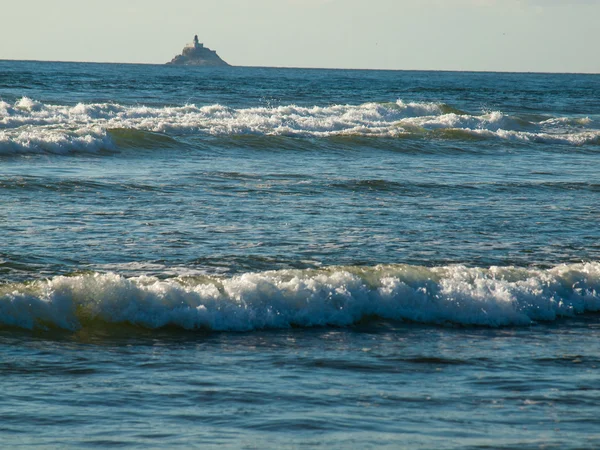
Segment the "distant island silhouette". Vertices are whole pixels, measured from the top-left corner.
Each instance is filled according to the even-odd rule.
[[[169,62],[166,64],[175,65],[187,65],[211,67],[226,66],[231,66],[220,58],[215,51],[208,48],[198,41],[198,37],[196,34],[192,43],[186,45],[183,49],[182,53],[176,56]]]

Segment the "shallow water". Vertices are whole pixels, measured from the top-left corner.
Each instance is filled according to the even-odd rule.
[[[237,68],[211,69],[151,66],[0,61],[0,387],[0,442],[11,447],[246,447],[597,448],[600,444],[597,422],[600,289],[600,183],[600,76],[594,75],[468,73]]]
[[[176,330],[151,331],[137,330],[84,330],[76,334],[9,332],[1,333],[4,362],[1,373],[4,395],[0,412],[4,441],[26,445],[86,447],[175,447],[226,446],[250,448],[314,446],[460,448],[595,448],[600,441],[597,431],[599,327],[597,317],[590,317],[525,328],[495,329],[440,328],[376,321],[339,329],[303,329],[241,333],[182,333]]]

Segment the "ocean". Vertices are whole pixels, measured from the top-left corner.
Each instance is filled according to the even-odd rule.
[[[592,449],[600,446],[600,75],[186,67],[145,65],[0,61],[0,447],[5,448],[269,448]]]

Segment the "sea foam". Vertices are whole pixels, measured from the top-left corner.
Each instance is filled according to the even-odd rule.
[[[0,100],[0,154],[44,152],[65,153],[83,151],[115,150],[117,146],[109,133],[113,129],[128,129],[173,135],[229,136],[233,135],[286,136],[322,138],[333,136],[409,137],[429,137],[442,138],[455,131],[454,136],[469,135],[485,139],[516,140],[543,143],[559,143],[571,145],[600,144],[600,125],[597,120],[586,117],[543,117],[536,121],[508,115],[498,111],[475,113],[467,113],[441,103],[414,102],[366,103],[359,105],[304,106],[292,105],[269,107],[233,108],[217,104],[205,106],[188,105],[156,107],[107,103],[67,105],[49,105],[25,97],[12,104]]]
[[[600,310],[600,262],[556,266],[550,269],[506,267],[470,268],[461,265],[430,268],[404,265],[390,265],[371,267],[332,267],[324,269],[268,271],[222,278],[205,276],[161,279],[146,276],[127,278],[115,273],[94,273],[67,277],[58,276],[48,280],[22,284],[8,284],[0,286],[0,325],[30,329],[52,327],[74,330],[95,324],[128,324],[153,329],[170,326],[191,330],[198,329],[229,331],[325,326],[347,326],[369,318],[436,324],[450,324],[486,326],[520,326]]]

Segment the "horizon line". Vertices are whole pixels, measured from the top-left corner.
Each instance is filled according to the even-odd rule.
[[[548,71],[539,71],[531,70],[525,71],[503,70],[481,69],[469,69],[465,70],[451,69],[408,69],[358,68],[336,67],[318,67],[284,66],[234,65],[214,67],[187,65],[176,66],[165,63],[127,62],[91,61],[69,60],[49,60],[27,59],[6,59],[0,58],[0,62],[28,62],[51,63],[80,64],[95,64],[128,65],[162,66],[177,67],[194,67],[200,69],[210,69],[229,70],[239,68],[283,69],[298,70],[329,70],[362,71],[415,72],[444,72],[467,73],[492,73],[515,74],[582,75],[600,75],[600,72],[570,72]]]

